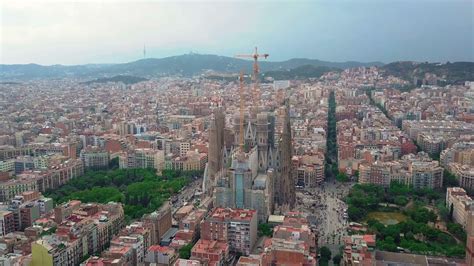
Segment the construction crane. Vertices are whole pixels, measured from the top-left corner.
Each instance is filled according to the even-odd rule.
[[[266,58],[270,55],[268,54],[260,54],[259,55],[258,50],[256,46],[253,54],[243,54],[237,55],[234,57],[243,58],[252,58],[254,59],[253,70],[253,74],[252,78],[253,84],[253,97],[255,112],[258,113],[258,105],[260,100],[259,81],[258,76],[260,69],[259,71],[258,59],[261,58],[268,59]]]

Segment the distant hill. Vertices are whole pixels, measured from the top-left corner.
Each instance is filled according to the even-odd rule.
[[[439,63],[421,63],[409,61],[402,61],[400,62],[395,62],[387,64],[381,67],[384,75],[391,75],[399,77],[411,82],[413,82],[414,78],[424,78],[425,74],[428,73],[436,74],[440,78],[445,79],[447,84],[457,84],[462,83],[465,81],[474,81],[474,62],[458,62],[441,64]]]
[[[82,82],[82,84],[104,83],[111,82],[120,82],[128,85],[129,84],[133,84],[138,83],[143,81],[147,81],[148,79],[140,77],[123,75],[117,75],[119,76],[115,76],[108,78],[100,78],[92,80],[86,82]]]
[[[66,77],[87,78],[98,78],[109,77],[119,75],[124,75],[148,77],[153,77],[169,75],[175,75],[190,76],[209,72],[232,73],[236,73],[243,70],[250,74],[252,67],[252,61],[229,57],[214,55],[190,54],[162,58],[158,59],[153,58],[140,60],[132,62],[120,64],[88,65],[80,65],[70,66],[58,65],[46,66],[34,64],[18,65],[0,65],[0,78],[13,80],[43,78],[62,78]],[[312,59],[297,58],[279,62],[263,61],[260,64],[262,72],[271,71],[284,71],[303,66],[310,65],[316,67],[326,67],[343,69],[362,66],[379,66],[384,64],[377,62],[371,62],[367,63],[355,62],[330,62]]]
[[[103,65],[97,65],[91,64],[70,66],[58,65],[45,66],[36,64],[18,64],[10,65],[0,64],[0,79],[24,79],[47,78],[54,78],[77,77],[88,76],[95,73],[99,73],[101,69],[110,66],[105,64]]]
[[[9,85],[17,85],[22,83],[18,82],[11,82],[8,81],[4,82],[0,82],[0,84]]]
[[[286,70],[278,70],[265,72],[265,76],[268,76],[273,78],[276,80],[298,79],[317,78],[321,77],[324,74],[328,72],[335,71],[339,72],[343,70],[333,67],[308,65],[304,65],[292,69]]]
[[[352,68],[357,67],[380,66],[385,65],[381,62],[369,62],[365,63],[354,61],[339,62],[335,62],[323,61],[315,59],[296,58],[285,61],[279,62],[262,62],[261,66],[263,70],[267,71],[272,70],[280,70],[291,69],[296,68],[302,66],[309,65],[317,67],[326,67],[344,69]]]

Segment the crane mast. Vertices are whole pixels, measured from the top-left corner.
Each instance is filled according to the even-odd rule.
[[[253,103],[255,114],[258,113],[258,106],[260,102],[260,98],[259,81],[258,75],[260,71],[258,63],[258,59],[261,58],[268,59],[266,58],[270,55],[265,53],[264,54],[260,54],[258,53],[258,49],[256,46],[253,54],[243,54],[237,55],[234,57],[245,58],[251,58],[254,60],[253,67],[253,73],[252,77],[253,85],[253,92],[252,90],[253,98]]]

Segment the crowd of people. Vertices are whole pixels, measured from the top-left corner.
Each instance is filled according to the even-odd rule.
[[[315,217],[313,227],[316,231],[318,235],[318,244],[321,246],[326,246],[333,247],[336,249],[343,244],[343,237],[347,235],[347,228],[349,224],[347,213],[347,205],[344,200],[352,185],[351,183],[325,182],[320,187],[302,190],[298,193],[298,202],[302,210],[308,211]]]

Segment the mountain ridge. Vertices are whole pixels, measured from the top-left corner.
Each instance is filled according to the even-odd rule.
[[[381,67],[385,76],[391,75],[396,76],[411,82],[415,84],[415,79],[422,80],[427,73],[436,75],[439,80],[441,85],[446,84],[461,84],[467,81],[474,81],[474,62],[462,61],[457,62],[437,63],[407,61],[397,61],[385,65]],[[418,83],[413,85],[419,85]]]
[[[159,58],[151,58],[141,59],[125,63],[111,64],[59,65],[61,64],[49,65],[42,65],[33,63],[27,64],[0,64],[0,78],[19,79],[52,78],[63,78],[67,77],[86,78],[97,78],[108,77],[116,75],[133,75],[147,77],[151,77],[171,75],[191,76],[201,74],[210,71],[225,73],[232,73],[241,71],[242,69],[251,72],[253,61],[224,56],[207,54],[186,54]],[[338,62],[332,62],[315,59],[299,58],[294,58],[284,61],[260,61],[261,72],[283,70],[288,70],[307,65],[311,65],[317,67],[326,67],[344,69],[362,66],[380,66],[384,64],[380,62],[366,62],[366,63],[354,61]]]

